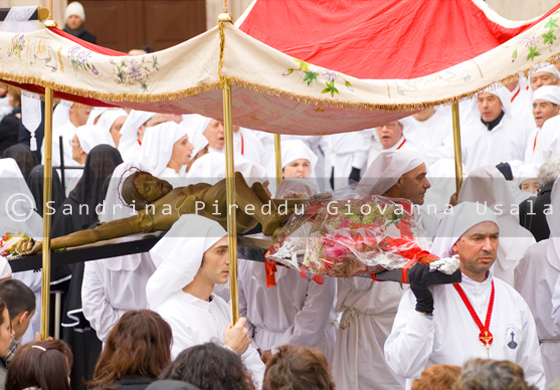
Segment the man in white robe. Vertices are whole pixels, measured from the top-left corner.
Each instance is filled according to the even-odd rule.
[[[500,85],[488,89],[478,95],[477,102],[480,117],[475,120],[468,121],[461,129],[461,136],[463,159],[468,172],[485,165],[496,165],[502,162],[517,160],[523,160],[527,141],[527,135],[530,131],[527,126],[516,121],[509,115],[509,104],[505,92],[510,92]],[[451,145],[450,141],[445,143]]]
[[[327,160],[330,164],[330,170],[328,174],[331,178],[331,183],[334,190],[336,190],[349,186],[349,179],[358,180],[363,172],[367,167],[368,150],[370,142],[370,138],[371,130],[366,130],[362,131],[342,133],[328,136],[327,140],[329,144]]]
[[[369,167],[374,160],[378,156],[380,152],[384,151],[405,150],[403,151],[417,152],[416,144],[411,143],[409,139],[405,138],[405,122],[401,121],[394,121],[380,126],[375,129],[377,137],[378,138],[382,148],[381,150],[370,149],[368,157],[367,166]]]
[[[250,347],[245,324],[246,320],[242,318],[232,327],[230,323],[230,307],[221,297],[212,294],[215,284],[227,283],[229,270],[228,244],[225,230],[216,222],[195,214],[182,216],[150,252],[157,269],[149,280],[146,289],[148,304],[151,309],[159,313],[171,326],[173,334],[172,359],[185,349],[211,341],[217,341],[230,348],[240,355],[246,367],[251,373],[256,387],[260,389],[262,382],[265,368],[256,350]]]
[[[533,113],[536,127],[528,136],[524,160],[525,164],[533,164],[540,165],[546,161],[545,154],[545,150],[549,148],[543,142],[544,137],[540,136],[541,130],[544,124],[550,119],[558,115],[560,111],[560,86],[542,86],[533,92]]]
[[[352,278],[339,278],[336,311],[343,312],[338,330],[332,368],[334,378],[337,388],[352,390],[402,390],[404,386],[404,378],[394,373],[386,363],[383,351],[385,341],[390,332],[403,289],[399,283],[373,281],[367,278],[354,277]],[[426,168],[421,158],[415,153],[400,150],[381,153],[372,164],[358,185],[357,190],[365,195],[384,195],[409,199],[416,204],[422,204],[425,190],[430,186],[425,178]]]
[[[530,232],[519,224],[518,206],[504,176],[492,165],[475,169],[464,181],[458,195],[458,202],[480,202],[495,211],[500,231],[500,243],[494,268],[494,275],[512,286],[514,285],[514,270],[526,250],[537,241]]]
[[[560,210],[560,179],[557,179],[552,191],[551,202],[553,208],[553,214],[546,215],[551,232],[551,238],[543,240],[529,248],[521,260],[515,271],[515,288],[527,302],[535,319],[545,373],[547,386],[560,379],[560,322],[555,322],[551,314],[554,310],[552,302],[554,292],[560,298],[560,291],[555,289],[555,285],[560,286],[557,282],[560,276],[560,220],[553,215]]]
[[[499,279],[493,277],[491,268],[496,258],[499,241],[498,222],[493,212],[482,204],[465,202],[453,207],[453,212],[443,218],[437,232],[432,251],[441,258],[458,255],[462,272],[462,282],[455,284],[427,286],[425,279],[429,272],[429,266],[418,264],[409,270],[410,289],[405,292],[401,300],[391,333],[385,344],[385,356],[390,367],[397,373],[407,378],[408,388],[414,378],[418,378],[426,367],[436,364],[449,364],[462,366],[467,360],[474,358],[489,358],[499,360],[512,360],[523,368],[526,380],[541,389],[545,388],[545,380],[535,323],[528,305],[514,289]]]
[[[447,157],[441,151],[447,137],[452,134],[452,116],[446,110],[440,109],[429,108],[407,118],[403,118],[400,122],[402,122],[404,127],[404,137],[419,150],[422,150],[423,158],[431,165],[440,159]]]

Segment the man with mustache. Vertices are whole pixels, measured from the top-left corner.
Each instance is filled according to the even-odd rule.
[[[442,219],[435,238],[432,252],[441,257],[458,256],[462,273],[461,283],[429,286],[425,282],[430,271],[428,265],[416,264],[408,272],[410,289],[403,294],[390,336],[385,344],[385,356],[390,367],[398,374],[406,377],[409,389],[413,378],[419,377],[425,368],[435,364],[449,364],[462,366],[468,360],[474,358],[485,358],[514,361],[523,368],[527,381],[541,389],[545,387],[545,378],[535,323],[528,305],[514,289],[493,275],[492,267],[497,255],[500,234],[496,217],[487,207],[480,203],[464,202],[453,208],[453,212]]]

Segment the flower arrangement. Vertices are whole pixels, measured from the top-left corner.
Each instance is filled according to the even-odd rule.
[[[415,232],[419,237],[421,230],[414,218],[410,203],[403,201],[394,201],[385,197],[374,196],[362,199],[346,199],[312,204],[308,206],[304,217],[293,216],[274,240],[266,255],[267,261],[277,261],[286,265],[320,275],[335,277],[348,277],[357,275],[374,273],[387,269],[402,268],[411,260],[429,263],[438,258],[422,248],[420,241],[415,238]],[[297,263],[293,255],[298,254]]]
[[[9,232],[0,238],[0,256],[6,257],[11,256],[15,254],[15,248],[18,242],[23,239],[31,239],[28,235],[20,232],[18,233],[13,233]]]

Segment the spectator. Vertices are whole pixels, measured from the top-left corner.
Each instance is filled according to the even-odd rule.
[[[11,347],[12,337],[14,333],[11,327],[8,310],[4,301],[0,297],[0,356],[4,357],[8,355]],[[0,389],[4,389],[7,367],[3,359],[0,359]]]
[[[171,327],[156,313],[149,310],[143,310],[137,311],[131,310],[125,313],[110,332],[104,349],[100,356],[95,369],[93,380],[88,383],[88,387],[98,390],[113,389],[119,389],[140,390],[144,389],[160,375],[163,369],[170,361],[172,336]]]
[[[66,8],[65,13],[65,19],[66,21],[63,30],[64,31],[78,38],[91,43],[96,43],[96,36],[92,34],[85,30],[85,12],[84,8],[82,4],[76,1],[69,3]]]
[[[506,360],[498,361],[487,359],[474,359],[467,362],[464,367],[460,376],[451,389],[454,390],[476,390],[480,389],[491,390],[536,390],[537,388],[528,384],[525,380],[522,367],[511,361]]]
[[[9,104],[12,108],[11,112],[5,115],[0,122],[0,154],[4,152],[8,148],[18,143],[19,128],[21,121],[21,99],[20,95],[12,92],[7,93]]]
[[[458,378],[461,372],[461,367],[453,365],[440,364],[429,367],[425,369],[421,376],[412,383],[411,390],[449,390]]]
[[[6,381],[6,390],[21,390],[33,388],[37,388],[43,390],[70,390],[69,374],[73,360],[72,353],[66,344],[60,340],[47,340],[29,343],[18,349],[8,371]]]
[[[280,390],[284,389],[297,390],[335,390],[335,385],[330,372],[326,358],[316,349],[301,346],[297,348],[291,345],[279,346],[279,351],[268,361],[263,384],[263,390]]]
[[[211,342],[188,348],[179,354],[175,360],[161,374],[160,379],[170,379],[184,381],[206,390],[255,390],[250,374],[245,368],[239,355],[217,344]]]

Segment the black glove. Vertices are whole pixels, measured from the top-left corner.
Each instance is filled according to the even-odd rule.
[[[429,265],[418,263],[408,270],[408,280],[412,291],[416,298],[416,311],[432,315],[434,307],[433,306],[434,302],[432,294],[428,288],[427,282],[429,271]]]
[[[361,169],[360,169],[353,167],[349,177],[349,184],[353,183],[351,182],[354,181],[359,182],[361,178]]]
[[[512,170],[510,164],[506,162],[507,163],[500,163],[496,165],[496,167],[502,174],[506,179],[508,181],[512,181],[513,179],[513,175]]]

